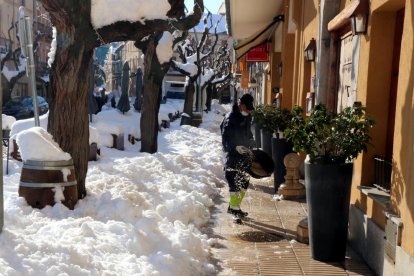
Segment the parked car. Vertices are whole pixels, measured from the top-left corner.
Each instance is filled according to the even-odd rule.
[[[33,98],[30,96],[20,98],[14,98],[6,102],[6,103],[3,107],[3,112],[1,113],[11,116],[15,117],[17,119],[21,119],[30,118],[34,116]],[[45,114],[48,110],[49,107],[47,102],[42,96],[37,96],[38,107],[39,115]]]

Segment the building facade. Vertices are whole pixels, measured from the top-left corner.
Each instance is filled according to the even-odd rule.
[[[48,98],[47,91],[47,86],[49,79],[48,64],[47,66],[48,55],[52,39],[52,28],[48,13],[45,10],[39,1],[35,0],[0,0],[0,54],[5,55],[8,51],[12,51],[20,47],[16,34],[17,31],[16,27],[11,28],[13,23],[18,21],[18,15],[19,7],[22,6],[25,8],[25,15],[30,17],[33,22],[33,38],[37,43],[36,51],[34,52],[36,75],[37,80],[36,85],[38,95]],[[29,82],[27,76],[23,75],[14,86],[13,90],[10,97],[20,97],[30,95],[28,84]],[[13,62],[8,62],[7,65],[10,70],[19,70],[15,67]],[[7,80],[2,76],[2,82]]]
[[[246,62],[245,56],[237,56],[238,50],[235,46],[235,60],[241,80],[241,88],[250,93],[254,82],[260,103],[275,104],[288,108],[298,105],[310,112],[315,103],[325,103],[331,110],[339,111],[357,101],[366,107],[367,113],[375,119],[377,125],[371,130],[372,146],[355,160],[351,198],[348,241],[352,248],[359,253],[377,275],[414,275],[414,128],[411,120],[414,116],[414,65],[413,38],[414,2],[406,0],[288,0],[272,1],[272,5],[265,1],[244,1],[227,0],[226,5],[230,35],[237,39],[239,45],[249,40],[257,40],[253,46],[268,41],[269,60],[260,65]],[[283,23],[271,30],[265,40],[256,34],[266,32],[266,28],[277,15],[283,15]],[[253,15],[249,12],[253,6],[265,6]],[[307,56],[309,49],[314,50],[315,59],[311,59]]]
[[[108,46],[107,54],[104,63],[104,69],[106,77],[106,92],[116,91],[115,90],[120,92],[122,75],[122,68],[124,63],[127,62],[129,63],[130,71],[130,77],[129,88],[128,92],[129,96],[135,96],[136,73],[138,68],[141,68],[142,72],[144,70],[143,66],[144,62],[142,51],[136,48],[133,41],[128,41],[124,42],[115,42]]]

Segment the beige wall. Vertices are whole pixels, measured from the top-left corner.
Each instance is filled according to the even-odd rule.
[[[283,63],[283,71],[282,80],[283,94],[282,107],[290,108],[297,105],[305,106],[307,92],[311,92],[311,80],[312,76],[316,75],[316,62],[306,62],[304,59],[304,50],[312,38],[318,39],[318,24],[319,0],[302,0],[294,2],[293,19],[296,25],[296,31],[292,34],[287,33],[288,9],[285,10],[285,16],[284,32],[285,36],[284,38],[282,59]],[[285,1],[286,7],[290,1]]]
[[[385,220],[381,208],[374,202],[360,193],[356,187],[360,185],[371,185],[373,181],[373,164],[372,159],[374,154],[385,154],[386,146],[386,133],[394,131],[393,156],[393,168],[391,190],[392,210],[399,215],[403,223],[402,238],[401,246],[409,255],[414,256],[414,141],[414,78],[413,31],[414,27],[413,14],[414,9],[412,1],[388,0],[371,0],[371,13],[369,19],[369,27],[367,35],[361,36],[358,85],[357,83],[357,99],[366,105],[368,113],[378,122],[371,132],[373,147],[370,147],[368,152],[361,155],[355,162],[352,196],[351,200],[379,225],[384,227]],[[398,83],[394,129],[387,125],[388,120],[388,108],[390,97],[392,62],[394,47],[395,22],[397,11],[405,6],[405,15],[399,65]]]
[[[371,132],[373,147],[370,147],[368,153],[361,154],[354,162],[354,170],[351,202],[359,207],[383,229],[385,224],[384,208],[376,202],[362,194],[356,187],[362,185],[372,186],[374,180],[374,167],[373,158],[374,154],[385,155],[387,143],[386,135],[390,132],[394,132],[393,155],[393,166],[391,194],[392,208],[400,217],[403,223],[402,238],[402,247],[409,255],[414,256],[414,121],[414,44],[413,40],[414,20],[414,0],[370,0],[369,26],[367,35],[359,35],[360,43],[357,90],[357,100],[367,107],[367,112],[378,122]],[[303,51],[312,37],[318,39],[319,0],[303,0],[295,2],[293,17],[298,29],[292,34],[287,33],[287,24],[285,24],[282,55],[283,67],[283,74],[281,82],[283,89],[283,97],[282,106],[290,108],[294,104],[304,105],[304,99],[310,88],[310,78],[316,73],[316,63],[304,63]],[[405,18],[401,46],[394,130],[388,123],[393,56],[395,52],[394,45],[396,14],[405,4]],[[352,2],[347,0],[341,0],[341,10]],[[289,1],[285,1],[285,7],[289,5]],[[272,74],[272,83],[276,81]]]
[[[286,24],[289,12],[289,0],[284,0],[284,10],[285,20],[283,26],[283,33],[282,54],[282,58],[283,70],[281,84],[281,91],[280,96],[282,97],[281,106],[285,108],[291,108],[292,104],[293,92],[293,85],[294,71],[295,61],[294,63],[295,55],[295,34],[288,34],[288,24]]]
[[[379,11],[369,17],[369,28],[367,36],[361,36],[360,56],[359,65],[359,74],[357,88],[357,100],[362,102],[367,109],[367,113],[373,117],[377,123],[371,131],[372,143],[374,146],[369,148],[368,153],[362,153],[355,163],[352,196],[353,201],[365,211],[367,211],[364,207],[358,204],[361,195],[356,186],[363,185],[369,186],[373,183],[374,169],[373,158],[375,154],[385,155],[386,135],[388,131],[392,131],[387,126],[389,96],[391,77],[391,68],[393,49],[393,40],[395,24],[395,14],[390,12],[379,12]]]
[[[304,58],[304,50],[307,46],[313,37],[317,42],[318,38],[318,24],[319,0],[314,0],[312,1],[303,1],[302,5],[303,5],[301,16],[301,26],[302,32],[300,36],[298,36],[297,43],[298,47],[297,52],[297,63],[299,66],[297,74],[297,97],[294,102],[294,104],[300,105],[305,108],[306,104],[306,97],[308,92],[314,92],[311,89],[311,78],[316,75],[316,62],[306,62]]]
[[[414,256],[414,161],[414,79],[414,60],[413,37],[414,22],[413,18],[414,14],[414,6],[412,1],[406,1],[404,28],[401,47],[400,70],[398,81],[398,87],[396,109],[396,119],[394,137],[394,153],[392,181],[392,191],[391,195],[393,207],[401,217],[403,222],[402,243],[402,247],[412,256]]]

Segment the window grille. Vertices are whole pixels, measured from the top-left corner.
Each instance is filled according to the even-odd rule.
[[[386,160],[383,156],[377,154],[374,158],[374,186],[379,189],[385,192],[389,193],[391,188],[391,179],[392,167],[392,163],[390,160]]]

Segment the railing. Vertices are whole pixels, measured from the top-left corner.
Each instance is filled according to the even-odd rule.
[[[392,162],[388,160],[387,160],[382,156],[378,155],[377,154],[374,158],[374,186],[379,189],[389,193],[391,188],[391,182]]]

